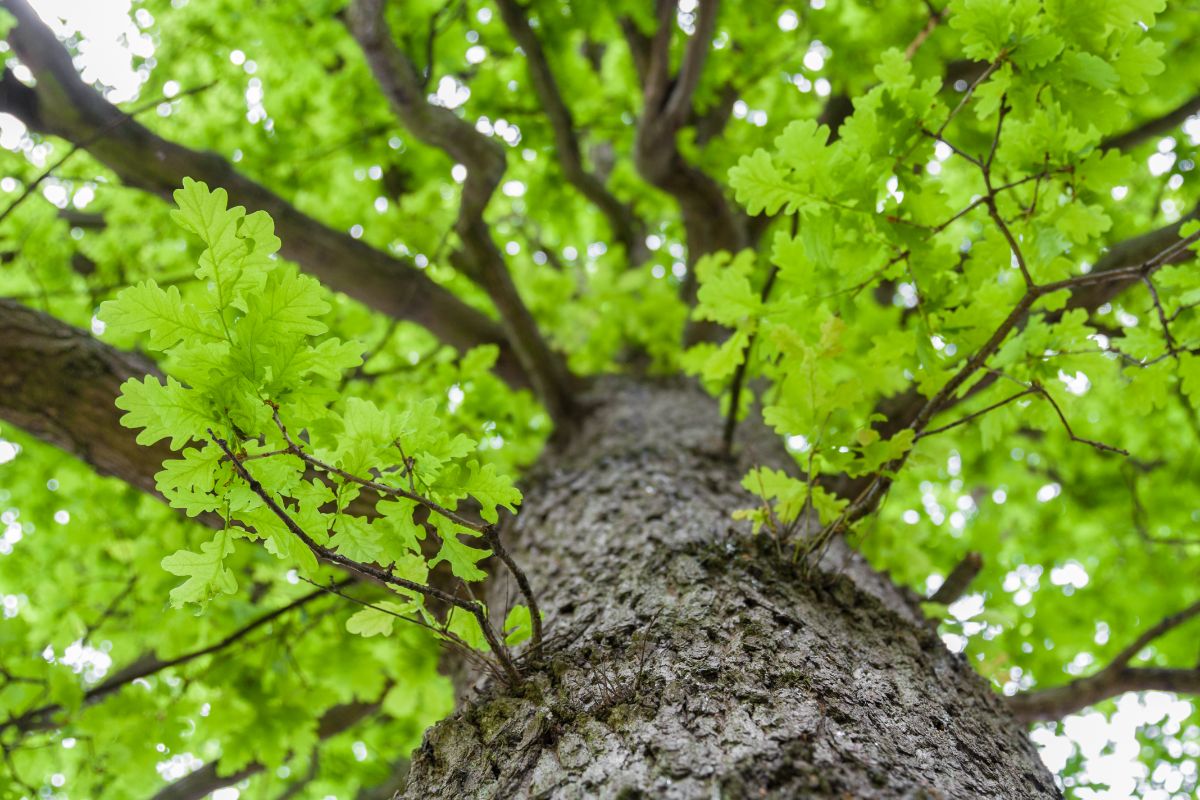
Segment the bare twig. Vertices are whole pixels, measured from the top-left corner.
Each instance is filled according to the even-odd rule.
[[[1034,387],[1024,390],[943,426],[934,429],[922,431],[916,438],[921,439],[938,434],[965,424],[1003,406],[1028,395],[1039,393]]]

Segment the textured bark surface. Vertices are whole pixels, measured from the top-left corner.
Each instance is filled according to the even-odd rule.
[[[104,475],[115,475],[149,493],[156,493],[154,475],[170,452],[164,441],[149,449],[136,444],[136,432],[120,426],[119,419],[125,413],[113,405],[122,384],[127,378],[161,374],[153,362],[142,356],[113,349],[82,330],[11,300],[0,299],[0,418],[82,459]]]
[[[527,502],[510,537],[547,614],[548,651],[523,688],[510,691],[484,686],[469,694],[456,715],[431,728],[416,754],[404,797],[695,798],[788,797],[873,798],[1033,798],[1059,795],[1031,743],[988,686],[960,656],[949,653],[906,595],[843,547],[826,558],[827,576],[808,582],[730,519],[730,511],[755,502],[737,486],[746,463],[783,460],[773,437],[751,437],[738,464],[718,454],[721,424],[712,401],[686,385],[609,384],[597,391],[593,414],[562,452],[548,455],[527,485]]]

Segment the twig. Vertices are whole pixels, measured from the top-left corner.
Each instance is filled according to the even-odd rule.
[[[927,3],[930,13],[929,17],[926,24],[905,49],[904,56],[906,60],[911,60],[919,49],[933,32],[934,32],[943,19],[944,11],[937,9],[931,3]]]
[[[757,329],[748,338],[744,348],[742,360],[737,366],[731,380],[729,409],[725,420],[722,437],[723,452],[728,455],[732,452],[742,387],[744,383],[751,355],[757,336]],[[760,300],[765,303],[769,297],[778,273],[778,269],[773,263],[760,294]],[[793,217],[793,237],[794,237],[798,215]]]
[[[489,525],[484,532],[484,538],[490,544],[494,554],[506,567],[513,576],[527,604],[531,619],[532,648],[536,650],[542,646],[543,636],[541,613],[527,576],[511,556],[501,541],[497,525]]]
[[[459,648],[465,656],[473,660],[498,676],[503,676],[495,664],[470,647],[468,643],[445,626],[435,626],[417,616],[408,616],[354,597],[340,590],[340,586],[333,584],[326,586],[303,576],[297,576],[303,581],[326,593],[339,597],[361,606],[396,618],[427,629]]]
[[[235,644],[256,630],[289,612],[298,609],[320,596],[321,592],[312,592],[261,616],[218,641],[204,647],[167,660],[153,658],[137,662],[119,671],[99,685],[84,693],[82,704],[87,705],[98,701],[127,685],[167,669],[183,665],[200,658],[221,651]],[[61,710],[59,704],[50,704],[29,711],[0,723],[0,732],[12,726],[22,730],[39,719]],[[348,578],[341,581],[337,586],[344,586],[352,583],[354,579]]]
[[[242,462],[230,448],[227,442],[219,437],[209,427],[208,434],[229,459],[234,469],[277,518],[320,559],[343,566],[351,571],[364,575],[382,583],[394,585],[464,610],[476,618],[482,633],[498,659],[510,683],[516,685],[521,682],[521,678],[508,653],[507,649],[498,637],[488,621],[485,609],[481,603],[466,601],[435,587],[395,576],[391,571],[353,560],[316,542],[303,529],[278,503],[256,478],[248,472]]]
[[[321,460],[304,451],[289,435],[279,416],[277,404],[267,401],[268,406],[272,409],[273,418],[287,446],[286,451],[300,458],[315,469],[343,478],[343,479],[386,495],[410,500],[464,528],[483,534],[487,532],[489,525],[469,520],[420,494],[357,476]]]
[[[1021,392],[1012,395],[1004,399],[943,426],[930,430],[923,431],[917,435],[916,440],[918,440],[941,433],[967,423],[992,411],[1028,395],[1037,393],[1037,389],[1029,388]]]
[[[1056,413],[1070,439],[1076,442],[1088,445],[1098,450],[1116,453],[1127,457],[1131,454],[1127,450],[1093,440],[1077,436],[1074,432],[1057,402],[1044,386],[1038,382],[1034,382],[1032,386],[1038,393],[1048,401]]]

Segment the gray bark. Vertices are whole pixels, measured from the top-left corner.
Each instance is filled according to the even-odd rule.
[[[730,520],[730,511],[755,503],[738,485],[747,463],[786,463],[775,436],[743,430],[743,452],[737,460],[719,455],[720,420],[713,402],[686,384],[652,385],[623,382],[602,385],[581,431],[557,452],[548,453],[526,487],[527,502],[509,536],[547,615],[548,642],[541,660],[529,659],[527,684],[512,691],[458,675],[463,697],[458,713],[430,729],[415,756],[404,798],[732,798],[755,797],[874,798],[1055,798],[1059,793],[1024,731],[963,657],[948,652],[909,596],[840,545],[826,557],[819,577],[807,581],[766,543]]]

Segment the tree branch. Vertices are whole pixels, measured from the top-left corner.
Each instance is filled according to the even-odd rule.
[[[1131,130],[1105,140],[1098,146],[1103,150],[1113,149],[1127,150],[1154,136],[1166,133],[1179,126],[1190,117],[1200,113],[1200,93],[1190,98],[1175,108],[1158,117],[1146,121]]]
[[[1200,217],[1200,205],[1177,221],[1149,232],[1117,243],[1099,258],[1093,266],[1091,275],[1126,269],[1147,259],[1178,241],[1180,228],[1185,222]],[[1092,311],[1113,300],[1132,284],[1142,281],[1138,275],[1134,274],[1121,279],[1096,283],[1073,291],[1067,305],[1067,309],[1082,308]],[[1184,263],[1198,257],[1194,251],[1184,249],[1175,253],[1166,264]]]
[[[164,441],[146,448],[137,444],[133,432],[119,424],[123,412],[114,405],[123,381],[148,375],[162,377],[155,363],[142,355],[115,350],[82,330],[9,299],[0,298],[0,391],[0,417],[86,462],[102,475],[114,475],[143,491],[157,495],[155,473],[172,453]]]
[[[983,560],[980,553],[973,551],[967,553],[953,569],[939,588],[929,598],[930,602],[949,605],[962,597],[983,567]]]
[[[1165,264],[1172,262],[1200,239],[1200,231],[1168,246],[1139,264],[1090,273],[1030,287],[988,339],[929,400],[924,402],[906,427],[912,428],[916,438],[920,438],[936,415],[955,403],[955,394],[975,373],[984,368],[987,361],[1000,347],[1010,334],[1025,318],[1034,304],[1043,297],[1064,290],[1070,291],[1112,281],[1140,281]],[[840,516],[813,538],[808,553],[814,552],[824,547],[831,538],[876,509],[897,473],[911,453],[911,449],[901,457],[887,464],[858,485],[853,499]],[[1116,449],[1088,440],[1081,440],[1088,444],[1111,450]],[[1076,441],[1080,440],[1062,418],[1071,438]]]
[[[1113,660],[1109,667],[1124,667],[1152,642],[1166,633],[1200,614],[1200,600],[1190,606],[1176,613],[1165,618],[1142,634],[1133,642],[1119,653]]]
[[[118,350],[96,339],[90,333],[7,298],[0,298],[0,401],[0,417],[83,461],[102,475],[113,476],[160,499],[155,476],[164,461],[176,457],[164,440],[148,447],[137,444],[133,431],[120,425],[123,412],[114,405],[124,382],[131,378],[164,377],[155,362],[141,354]],[[374,503],[356,500],[353,514],[374,517]],[[195,520],[214,529],[224,525],[218,515],[206,512]]]
[[[531,84],[545,112],[554,135],[556,152],[564,177],[604,214],[616,238],[624,247],[632,265],[642,264],[650,255],[645,243],[645,223],[635,215],[630,205],[622,202],[608,190],[601,179],[584,167],[580,146],[573,117],[564,100],[543,48],[519,0],[496,0],[499,11],[512,37],[524,53]]]
[[[35,88],[24,87],[7,71],[0,86],[0,110],[14,114],[33,131],[61,137],[86,150],[113,171],[126,184],[169,199],[186,175],[226,189],[232,202],[270,213],[283,242],[281,253],[337,291],[342,291],[378,311],[422,325],[449,344],[461,350],[485,343],[500,343],[502,352],[497,371],[515,386],[525,385],[525,377],[497,324],[437,284],[409,262],[391,256],[307,216],[272,191],[234,171],[229,163],[214,153],[195,151],[161,138],[117,108],[79,78],[69,54],[25,0],[2,0],[2,5],[18,19],[18,25],[9,33],[9,44],[38,80]]]
[[[289,603],[259,617],[214,643],[165,661],[154,656],[140,659],[116,673],[100,684],[84,693],[82,705],[92,705],[137,680],[148,677],[170,668],[184,665],[199,658],[225,650],[243,639],[251,633],[281,616],[304,606],[325,592],[318,590],[302,596]],[[62,710],[59,704],[48,704],[28,711],[0,723],[0,732],[13,726],[21,731],[40,730],[55,727],[51,719],[52,715]],[[334,585],[341,587],[354,583],[353,579],[344,579]]]
[[[1129,667],[1129,662],[1154,640],[1200,614],[1200,601],[1168,617],[1146,631],[1118,654],[1108,666],[1091,676],[1073,681],[1062,686],[1018,694],[1006,699],[1007,705],[1020,721],[1055,720],[1093,704],[1125,692],[1153,690],[1187,693],[1200,693],[1200,668],[1184,669],[1149,667]]]
[[[656,5],[658,26],[652,38],[641,32],[631,20],[621,19],[621,26],[643,85],[643,109],[638,125],[635,143],[635,165],[640,175],[650,184],[672,196],[679,205],[685,230],[690,267],[705,254],[722,250],[736,252],[748,246],[751,240],[748,218],[730,203],[721,184],[685,159],[678,148],[677,135],[692,116],[692,99],[700,80],[711,44],[719,9],[719,0],[701,0],[697,13],[696,30],[687,43],[679,74],[672,80],[669,76],[670,47],[675,21],[676,2],[660,0]],[[690,343],[713,337],[718,333],[712,325],[690,323],[684,339]],[[689,270],[680,290],[685,302],[694,303],[697,286],[694,270]]]
[[[334,550],[317,543],[251,474],[226,442],[209,429],[209,436],[230,461],[235,472],[263,502],[272,513],[320,560],[342,566],[351,572],[400,589],[439,601],[451,607],[458,608],[475,617],[482,632],[511,685],[520,684],[520,676],[505,646],[489,622],[483,605],[476,601],[468,601],[435,586],[419,583],[394,575],[392,571],[352,559]]]
[[[1068,280],[1065,287],[1071,292],[1066,309],[1082,308],[1091,312],[1112,301],[1131,285],[1143,281],[1138,267],[1164,252],[1168,253],[1167,259],[1157,266],[1180,264],[1197,258],[1196,252],[1185,247],[1178,247],[1180,226],[1200,213],[1200,207],[1176,222],[1115,244],[1097,260],[1090,272],[1079,281]],[[885,439],[912,425],[918,411],[926,404],[924,397],[914,388],[884,400],[875,410],[888,419],[876,428]],[[943,410],[992,385],[996,376],[988,375],[982,378],[964,395],[947,403]],[[853,497],[863,488],[864,480],[847,481],[837,488],[837,494]],[[1018,181],[994,188],[998,192],[1022,183]],[[1046,319],[1051,322],[1059,318],[1060,312],[1046,314]],[[983,204],[987,198],[979,198],[971,207]],[[945,228],[957,215],[938,227]],[[1017,322],[1023,324],[1023,318]]]
[[[385,0],[355,0],[346,13],[348,27],[360,46],[380,88],[401,121],[419,140],[446,153],[467,168],[456,227],[462,249],[452,257],[453,263],[481,284],[499,310],[508,339],[542,403],[559,427],[570,427],[573,401],[565,365],[549,347],[515,287],[503,257],[493,239],[482,215],[505,171],[504,146],[476,131],[470,123],[458,117],[452,110],[427,102],[416,67],[394,42],[385,18]]]

